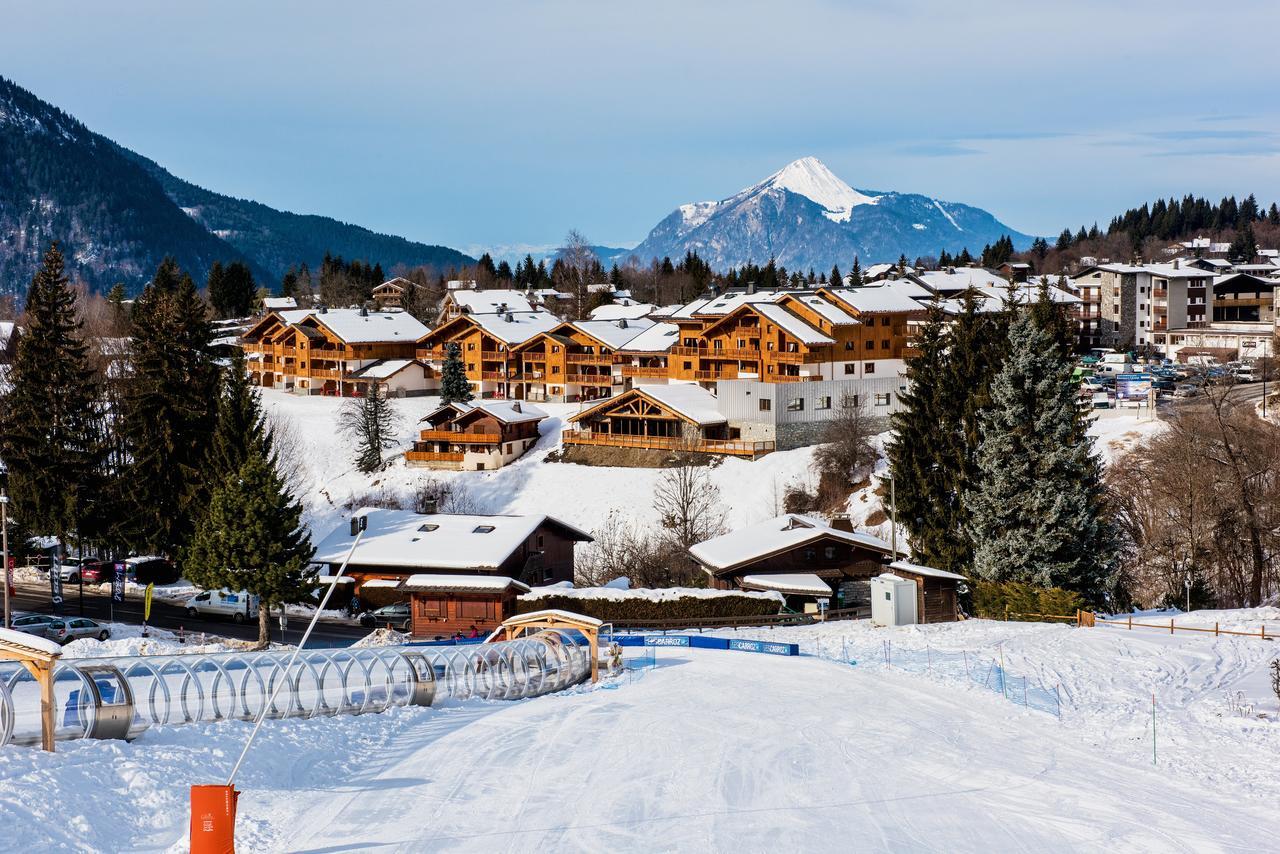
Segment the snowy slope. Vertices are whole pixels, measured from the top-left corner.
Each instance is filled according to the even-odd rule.
[[[879,198],[858,192],[836,176],[818,158],[806,157],[792,162],[764,180],[738,193],[725,203],[731,203],[772,190],[784,190],[809,199],[823,207],[825,216],[834,222],[849,222],[854,207],[867,204],[875,204]]]
[[[516,702],[473,702],[377,715],[270,722],[242,772],[238,844],[243,851],[849,851],[1271,851],[1280,822],[1273,805],[1280,791],[1277,718],[1235,717],[1213,699],[1265,664],[1271,645],[1250,641],[974,621],[964,624],[876,631],[861,623],[758,631],[761,637],[799,639],[808,650],[838,651],[842,637],[867,655],[854,667],[811,656],[786,658],[731,652],[661,649],[654,668],[590,689]],[[187,785],[221,781],[249,729],[248,723],[151,729],[134,743],[84,741],[60,744],[56,755],[16,747],[0,752],[0,824],[28,850],[184,850]],[[939,677],[884,669],[872,662],[885,639],[902,648],[1003,650],[1011,669],[1057,676],[1069,698],[1062,720]],[[1160,701],[1161,760],[1152,766],[1146,723],[1152,690]],[[66,805],[57,821],[48,819],[50,802]],[[1246,623],[1279,612],[1238,615]]]

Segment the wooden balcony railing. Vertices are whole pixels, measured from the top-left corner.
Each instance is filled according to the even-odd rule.
[[[670,369],[664,366],[660,367],[649,367],[629,365],[623,365],[621,369],[622,376],[627,377],[650,378],[665,378],[669,376]]]
[[[501,351],[481,351],[481,359],[485,361],[500,361],[505,362],[509,355],[507,352]]]
[[[566,361],[571,364],[589,364],[608,365],[612,364],[613,358],[612,354],[590,353],[568,353],[566,356]]]
[[[734,440],[702,440],[690,441],[682,438],[668,437],[621,435],[578,430],[565,430],[562,436],[563,444],[635,448],[659,450],[681,450],[752,457],[772,452],[775,446],[773,442]]]
[[[483,380],[491,380],[504,381],[508,379],[508,374],[504,371],[480,371],[480,378]]]
[[[410,463],[443,462],[462,462],[464,458],[464,453],[460,452],[436,452],[408,451],[404,453],[406,461]]]
[[[313,368],[302,373],[307,377],[319,379],[342,379],[341,372],[337,370]]]
[[[489,433],[469,432],[446,430],[429,429],[420,431],[420,441],[445,441],[460,444],[496,444],[502,441],[500,433]]]
[[[801,375],[779,374],[767,374],[759,378],[761,381],[769,383],[786,383],[816,381],[820,381],[824,378],[819,375]]]
[[[584,374],[573,373],[565,375],[565,382],[586,385],[605,386],[613,384],[613,377],[609,374]]]

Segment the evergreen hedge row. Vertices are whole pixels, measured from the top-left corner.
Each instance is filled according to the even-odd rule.
[[[707,597],[682,596],[677,598],[658,601],[637,597],[615,600],[552,595],[535,598],[520,597],[517,602],[517,614],[549,609],[557,609],[592,617],[607,622],[658,620],[672,620],[773,615],[780,612],[782,603],[773,599],[730,594],[725,596]]]
[[[973,602],[976,615],[982,618],[1004,620],[1007,612],[1009,620],[1037,621],[1032,615],[1070,616],[1085,605],[1078,593],[1059,588],[1045,588],[1026,583],[1010,581],[1006,582],[981,581],[973,585]]]

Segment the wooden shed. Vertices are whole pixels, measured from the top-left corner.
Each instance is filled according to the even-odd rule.
[[[901,577],[915,582],[917,589],[917,614],[919,623],[951,622],[959,619],[958,596],[958,585],[965,580],[963,575],[899,560],[889,564],[890,571]]]

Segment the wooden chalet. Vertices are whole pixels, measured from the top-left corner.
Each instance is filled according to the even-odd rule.
[[[613,366],[618,357],[617,350],[654,323],[646,319],[633,320],[620,319],[611,321],[599,320],[561,323],[548,331],[536,335],[514,348],[513,359],[515,363],[513,397],[535,401],[578,402],[607,398],[623,384],[621,374],[615,374]]]
[[[635,448],[657,450],[685,450],[693,452],[728,454],[753,458],[773,451],[773,442],[754,442],[740,439],[728,425],[726,417],[716,409],[716,397],[696,384],[682,383],[636,387],[574,415],[571,419],[578,427],[563,432],[564,445]]]
[[[711,586],[716,589],[774,590],[784,595],[793,611],[815,610],[817,598],[828,598],[831,609],[866,608],[870,610],[870,579],[884,572],[892,557],[891,546],[873,535],[853,531],[848,517],[838,517],[829,524],[813,516],[786,514],[694,545],[688,553],[707,574]]]
[[[416,285],[408,280],[401,277],[395,277],[375,287],[372,291],[372,298],[380,310],[384,310],[388,308],[401,308],[407,295]]]
[[[303,394],[357,395],[373,377],[361,378],[357,375],[379,362],[410,362],[414,360],[418,340],[430,332],[423,324],[404,312],[369,312],[362,309],[321,309],[314,310],[270,311],[259,320],[243,335],[242,344],[254,383],[264,388],[288,390]],[[419,363],[419,371],[410,387],[407,377],[399,377],[408,392],[423,393],[430,388],[435,377],[427,365]],[[406,364],[395,366],[400,370],[407,368]]]
[[[519,383],[516,377],[520,366],[514,356],[514,349],[535,336],[550,331],[562,322],[549,313],[537,311],[495,314],[458,314],[419,339],[416,351],[417,358],[441,371],[451,344],[458,345],[466,374],[476,396],[482,399],[513,397]]]
[[[537,443],[540,423],[548,414],[534,405],[517,401],[482,401],[474,404],[455,402],[443,405],[422,418],[419,423],[423,425],[413,450],[405,453],[407,463],[434,468],[481,471],[499,468],[516,459]]]
[[[723,315],[709,314],[705,308],[694,309],[690,318],[676,320],[682,331],[682,342],[670,349],[671,379],[711,384],[720,380],[751,379],[767,382],[793,382],[821,378],[820,362],[827,362],[834,339],[774,302],[762,300],[741,303]]]
[[[365,604],[411,601],[414,634],[427,637],[459,631],[467,633],[472,625],[486,634],[514,612],[514,597],[534,586],[573,580],[575,544],[593,540],[588,534],[560,520],[544,515],[518,516],[446,514],[364,508],[354,514],[368,518],[367,528],[351,556],[347,572],[354,580],[354,595]],[[344,522],[319,543],[313,560],[327,570],[320,578],[332,577],[351,550],[353,540],[349,525]]]
[[[672,322],[657,322],[640,332],[628,341],[619,349],[615,362],[622,384],[622,390],[628,390],[636,386],[668,383],[671,372],[670,363],[671,351],[680,339],[680,327]]]
[[[537,311],[537,307],[525,292],[520,290],[503,289],[449,288],[441,303],[438,322],[442,324],[447,321],[465,315],[479,315],[517,313]]]

